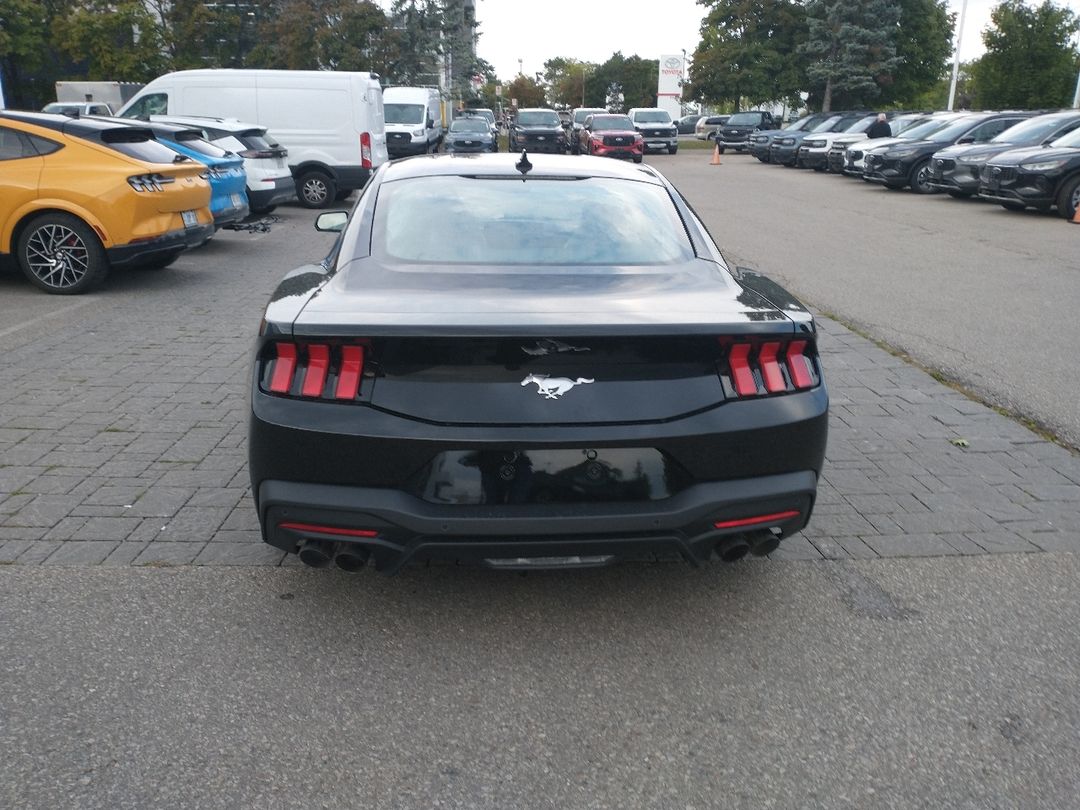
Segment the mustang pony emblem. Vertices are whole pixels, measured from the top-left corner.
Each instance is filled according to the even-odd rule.
[[[531,383],[538,384],[538,393],[549,399],[557,399],[576,385],[594,383],[595,379],[579,378],[573,380],[566,378],[550,378],[545,374],[529,374],[520,384],[524,387]]]

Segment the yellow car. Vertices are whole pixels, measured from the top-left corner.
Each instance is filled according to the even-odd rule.
[[[204,243],[214,232],[206,167],[167,148],[147,129],[138,126],[40,113],[0,111],[0,254],[14,254],[27,279],[45,291],[60,294],[83,293],[102,281],[112,266],[165,267],[182,251]]]

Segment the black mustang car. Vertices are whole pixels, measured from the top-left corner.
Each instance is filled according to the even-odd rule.
[[[986,163],[997,155],[1013,149],[1048,145],[1080,127],[1080,111],[1067,111],[1037,116],[1012,126],[984,144],[955,146],[944,149],[932,155],[930,186],[958,198],[969,197],[978,193],[981,169]]]
[[[1048,146],[1013,150],[995,156],[981,169],[979,191],[979,196],[994,201],[1011,210],[1022,210],[1029,206],[1045,211],[1055,206],[1062,217],[1073,220],[1080,205],[1080,129],[1076,129]]]
[[[950,145],[982,144],[1016,124],[1031,117],[1034,113],[980,113],[963,116],[947,126],[927,136],[924,140],[907,140],[884,147],[874,148],[866,153],[864,179],[882,184],[889,188],[899,189],[909,186],[912,192],[923,194],[933,193],[935,189],[931,184],[932,173],[931,158],[937,152]]]
[[[557,112],[550,109],[537,108],[533,109],[521,109],[509,129],[509,149],[512,153],[526,148],[531,153],[539,152],[564,153],[569,149],[568,136]]]
[[[375,174],[351,212],[324,212],[316,227],[341,231],[329,258],[286,275],[266,309],[255,352],[249,444],[252,486],[264,539],[311,565],[396,571],[405,563],[439,558],[513,569],[602,565],[629,558],[681,557],[693,564],[771,552],[781,539],[807,525],[825,453],[828,402],[811,314],[780,287],[750,270],[730,270],[702,224],[677,191],[654,168],[591,157],[477,155],[387,163]]]

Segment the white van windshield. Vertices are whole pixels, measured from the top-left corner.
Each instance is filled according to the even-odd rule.
[[[423,124],[425,107],[420,104],[386,103],[384,107],[384,120],[386,124]]]

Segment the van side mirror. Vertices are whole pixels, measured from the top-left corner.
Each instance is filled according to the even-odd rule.
[[[331,211],[320,214],[317,218],[315,224],[315,230],[322,232],[339,232],[343,231],[348,222],[349,214],[344,211]]]
[[[430,118],[429,117],[426,124],[427,128],[433,128],[435,125],[434,119]]]

